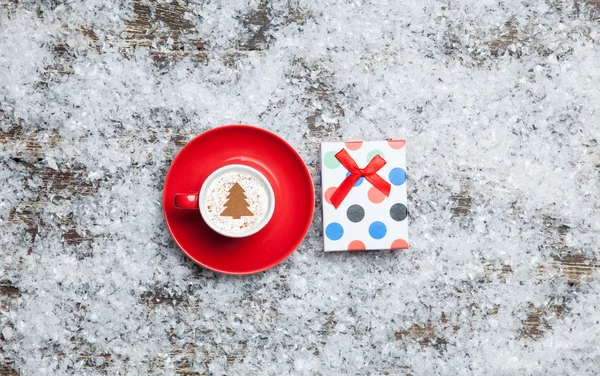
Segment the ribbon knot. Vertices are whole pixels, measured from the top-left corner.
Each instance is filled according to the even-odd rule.
[[[389,196],[391,188],[390,183],[386,181],[380,176],[376,172],[380,170],[387,162],[379,155],[375,155],[369,162],[365,168],[359,168],[354,160],[345,149],[341,149],[335,156],[340,162],[350,173],[335,191],[332,195],[330,200],[336,209],[339,207],[344,199],[358,180],[363,177],[386,196]]]

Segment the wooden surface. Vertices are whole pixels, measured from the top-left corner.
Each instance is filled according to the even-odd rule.
[[[8,131],[0,132],[0,141],[8,152],[0,156],[0,168],[16,171],[41,179],[40,193],[36,200],[20,203],[11,210],[9,221],[22,224],[33,240],[46,225],[40,218],[40,213],[47,200],[59,199],[53,194],[90,195],[98,188],[85,177],[88,172],[74,164],[60,171],[53,170],[43,163],[44,151],[50,149],[61,138],[57,132],[47,134],[26,128],[5,116],[3,120],[13,122]],[[200,60],[206,57],[206,42],[198,38],[191,22],[183,18],[186,8],[178,3],[158,3],[150,1],[151,6],[134,0],[133,15],[126,25],[126,53],[137,48],[150,48],[157,64],[167,64],[188,55]],[[540,277],[561,272],[573,287],[591,278],[593,270],[598,267],[598,261],[584,256],[569,248],[564,242],[570,228],[555,218],[548,217],[544,219],[547,242],[544,246],[551,250],[553,257],[552,271],[539,267]],[[253,13],[247,14],[243,23],[248,29],[247,37],[239,42],[237,48],[223,53],[233,56],[250,53],[259,54],[269,45],[268,33],[272,20],[272,11],[267,1],[262,1]],[[309,73],[314,69],[300,60],[298,64],[310,79],[314,93],[326,107],[317,109],[305,120],[313,136],[317,139],[326,134],[339,134],[339,124],[326,124],[320,120],[322,113],[327,112],[342,116],[344,111],[331,97],[327,81]],[[550,318],[562,315],[566,308],[564,296],[558,296],[545,306],[530,306],[525,314],[521,331],[515,335],[534,341],[552,328]],[[414,341],[423,347],[431,347],[442,352],[449,340],[437,334],[431,324],[416,324],[398,329],[394,336],[397,341]],[[519,53],[510,47],[528,42],[520,39],[513,25],[509,21],[498,32],[498,38],[487,43],[494,57],[508,52]],[[186,295],[172,295],[165,286],[157,286],[154,290],[140,295],[139,300],[150,308],[167,304],[174,307],[185,305]],[[465,179],[462,192],[452,198],[454,202],[453,214],[457,220],[468,220],[474,203],[469,194],[469,181]],[[94,238],[76,232],[72,214],[58,222],[64,241],[69,244],[93,242]],[[513,274],[511,265],[488,264],[484,274],[479,276],[479,283],[485,284],[493,280],[504,281]],[[55,49],[56,64],[48,67],[49,74],[69,74],[68,47],[58,44]],[[0,306],[10,310],[11,301],[22,293],[17,285],[9,280],[0,280]],[[196,355],[196,349],[192,346],[184,348],[172,348],[172,355],[184,356],[177,366],[178,374],[191,376],[189,361]],[[98,367],[96,359],[110,360],[111,355],[85,351],[85,345],[78,357],[89,367]],[[0,364],[0,376],[17,376],[18,365],[9,360],[4,364]],[[284,18],[287,22],[303,22],[311,16],[290,9]],[[98,39],[94,31],[81,28],[80,33],[87,38],[90,48],[97,48]],[[173,153],[185,143],[187,135],[174,134]],[[498,312],[497,307],[484,313],[492,316]],[[235,362],[238,355],[228,355],[228,362]],[[600,6],[600,2],[591,0],[590,5]],[[452,326],[442,318],[439,324]],[[173,41],[165,52],[168,40]],[[153,47],[153,42],[158,44],[161,48]],[[0,107],[0,119],[4,116]],[[475,312],[479,307],[470,308]]]

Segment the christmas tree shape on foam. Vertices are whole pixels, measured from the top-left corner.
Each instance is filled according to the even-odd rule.
[[[228,216],[234,219],[238,219],[242,216],[253,216],[253,214],[248,208],[249,205],[246,200],[247,197],[243,188],[236,182],[231,188],[227,197],[227,201],[224,205],[225,209],[219,216]]]

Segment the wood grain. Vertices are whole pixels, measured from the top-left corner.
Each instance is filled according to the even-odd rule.
[[[168,65],[172,62],[188,57],[197,60],[205,60],[210,53],[204,40],[198,36],[198,32],[191,21],[184,16],[190,11],[181,3],[176,1],[164,3],[156,1],[146,1],[134,0],[133,5],[133,11],[134,17],[125,23],[125,40],[130,48],[143,47],[150,48],[150,53],[154,60],[162,66]],[[260,55],[262,50],[266,48],[268,40],[268,31],[272,25],[271,9],[269,1],[261,1],[255,10],[244,16],[242,20],[242,26],[249,32],[239,42],[230,49],[223,51],[211,51],[221,55],[227,59],[237,56],[254,55]],[[301,21],[298,16],[285,18],[288,23]]]
[[[262,0],[254,11],[245,16],[243,22],[243,26],[250,31],[248,40],[241,42],[239,47],[243,50],[261,50],[265,48],[268,42],[267,33],[272,24],[272,18],[270,2],[266,0]]]
[[[561,271],[572,286],[580,283],[585,280],[589,280],[592,278],[592,274],[594,270],[598,269],[598,259],[586,257],[585,255],[576,253],[567,253],[563,255],[553,256],[554,263],[553,266]]]
[[[66,191],[76,193],[83,196],[95,194],[97,191],[98,185],[92,182],[87,179],[87,169],[79,165],[75,164],[62,165],[57,169],[50,168],[44,161],[18,158],[11,158],[12,165],[17,164],[25,170],[29,176],[41,179],[41,184],[31,188],[37,192],[40,197],[47,197],[50,193],[57,194],[61,191],[66,190]]]
[[[486,43],[490,50],[492,56],[496,57],[501,56],[508,52],[510,56],[511,55],[517,54],[518,50],[516,47],[517,44],[523,43],[523,41],[519,39],[517,27],[510,22],[506,22],[503,27],[502,34],[496,39],[490,41]]]
[[[523,328],[520,333],[521,337],[526,338],[537,339],[541,337],[545,331],[550,330],[551,326],[548,322],[548,318],[552,316],[555,317],[560,317],[565,313],[566,307],[566,298],[552,298],[547,305],[537,307],[531,303],[529,306],[529,311],[527,317],[523,322]]]
[[[60,138],[57,131],[49,131],[34,129],[26,129],[20,124],[14,124],[5,132],[0,131],[0,146],[4,151],[2,155],[6,157],[21,158],[27,159],[42,158],[45,156],[45,151],[51,149],[56,146]],[[6,117],[3,121],[10,121]],[[3,111],[0,108],[0,117]]]
[[[13,297],[17,296],[19,293],[19,289],[9,280],[3,280],[1,281],[0,282],[0,297],[2,296]]]
[[[453,216],[467,216],[471,213],[472,199],[469,194],[470,187],[468,183],[463,185],[460,192],[457,194],[452,196],[452,199],[456,204],[452,209]]]
[[[333,72],[329,72],[316,65],[311,65],[301,58],[294,62],[295,71],[294,78],[306,81],[308,84],[306,88],[306,98],[303,100],[306,106],[313,109],[312,114],[305,119],[311,136],[315,139],[324,141],[341,139],[340,120],[344,115],[344,109],[336,102],[330,82],[333,76]],[[316,102],[320,106],[314,106]]]
[[[204,41],[197,36],[197,32],[192,23],[184,17],[187,9],[178,2],[168,2],[146,1],[135,0],[133,3],[133,18],[125,22],[125,34],[127,43],[131,46],[153,47],[158,48],[163,47],[169,51],[187,51],[194,52],[206,50]]]
[[[8,214],[8,222],[22,224],[34,240],[44,225],[41,214],[50,196],[71,195],[94,195],[98,189],[98,183],[87,179],[88,171],[80,165],[59,166],[59,170],[50,169],[44,161],[47,152],[57,147],[61,140],[58,131],[41,129],[13,120],[0,108],[0,120],[13,125],[0,134],[0,146],[3,152],[0,161],[11,169],[21,169],[27,176],[39,178],[42,184],[36,190],[40,197],[37,201],[17,203]],[[168,2],[133,0],[133,17],[125,22],[125,55],[136,48],[146,48],[157,63],[166,65],[184,58],[203,60],[210,56],[209,43],[200,38],[192,22],[184,16],[189,12],[184,1]],[[341,139],[340,122],[345,112],[336,99],[333,82],[334,73],[299,58],[294,64],[296,77],[307,81],[304,103],[314,109],[305,120],[311,137],[316,140]],[[570,228],[558,219],[546,216],[544,220],[547,242],[542,245],[552,253],[550,265],[564,277],[573,288],[593,278],[599,261],[577,249],[568,248],[565,240]],[[231,49],[220,53],[232,57],[260,55],[268,49],[273,40],[270,32],[276,28],[276,16],[269,1],[261,0],[255,9],[241,16],[241,25],[246,31]],[[514,334],[528,340],[536,340],[551,330],[550,319],[562,316],[568,309],[568,296],[556,296],[543,306],[527,305],[522,331]],[[441,352],[449,345],[448,339],[436,331],[436,327],[452,325],[445,317],[438,322],[416,323],[396,331],[393,338],[398,341],[413,342],[424,348],[433,348]],[[493,58],[507,54],[519,58],[519,47],[530,42],[512,21],[507,21],[497,30],[497,35],[482,43]],[[189,309],[189,293],[175,293],[166,285],[155,285],[139,296],[139,302],[151,310],[163,307],[171,309]],[[69,62],[71,52],[65,43],[57,43],[53,51],[55,60],[47,66],[48,75],[67,75],[72,73]],[[514,275],[512,266],[485,260],[484,273],[476,283],[505,282]],[[77,232],[72,212],[55,223],[61,229],[65,243],[70,246],[86,242],[93,242],[93,238]],[[473,203],[467,178],[461,191],[451,197],[454,205],[451,210],[452,216],[468,218],[472,215]],[[200,350],[196,346],[174,347],[170,356],[183,358],[177,365],[177,374],[195,376],[201,375],[191,371],[192,361]],[[85,366],[102,371],[114,356],[106,353],[97,353],[82,343],[78,360],[85,360]],[[13,281],[3,279],[0,283],[0,301],[14,301],[23,293]],[[312,16],[291,8],[281,17],[284,25],[304,22]],[[87,38],[87,48],[99,50],[99,40],[93,29],[82,27],[77,30]],[[170,159],[190,137],[174,131]],[[577,9],[581,10],[586,6],[591,7],[593,16],[600,13],[600,0],[576,1]],[[9,360],[0,365],[0,376],[19,376],[14,365]],[[337,325],[335,316],[329,315],[319,331],[322,335],[330,332]],[[243,361],[243,352],[226,356],[229,363]],[[497,314],[502,307],[496,306],[484,314],[490,317]],[[132,137],[123,136],[122,143],[139,142]],[[456,49],[451,38],[447,42],[449,53]],[[163,366],[157,360],[152,369],[160,372]],[[216,358],[217,354],[202,354],[208,359]],[[541,273],[546,276],[551,271],[540,268]],[[321,105],[317,108],[310,105],[316,101]],[[9,0],[15,5],[18,0]],[[66,354],[55,354],[62,358]],[[314,349],[315,356],[320,353]]]
[[[156,286],[153,290],[143,293],[140,297],[140,302],[147,305],[151,307],[162,305],[177,306],[187,302],[188,295],[174,293],[169,291],[168,287],[162,286]]]
[[[397,331],[394,338],[398,341],[417,341],[422,348],[428,347],[432,347],[440,351],[443,351],[448,343],[448,341],[444,338],[437,336],[430,321],[423,325],[415,324],[404,330]]]
[[[12,368],[6,365],[1,365],[0,363],[0,375],[3,376],[20,376],[15,369]]]

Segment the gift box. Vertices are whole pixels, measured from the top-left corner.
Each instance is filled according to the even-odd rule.
[[[405,140],[391,140],[389,141],[325,142],[321,144],[321,170],[323,213],[324,245],[325,251],[352,251],[359,250],[404,249],[408,248],[407,198]]]

